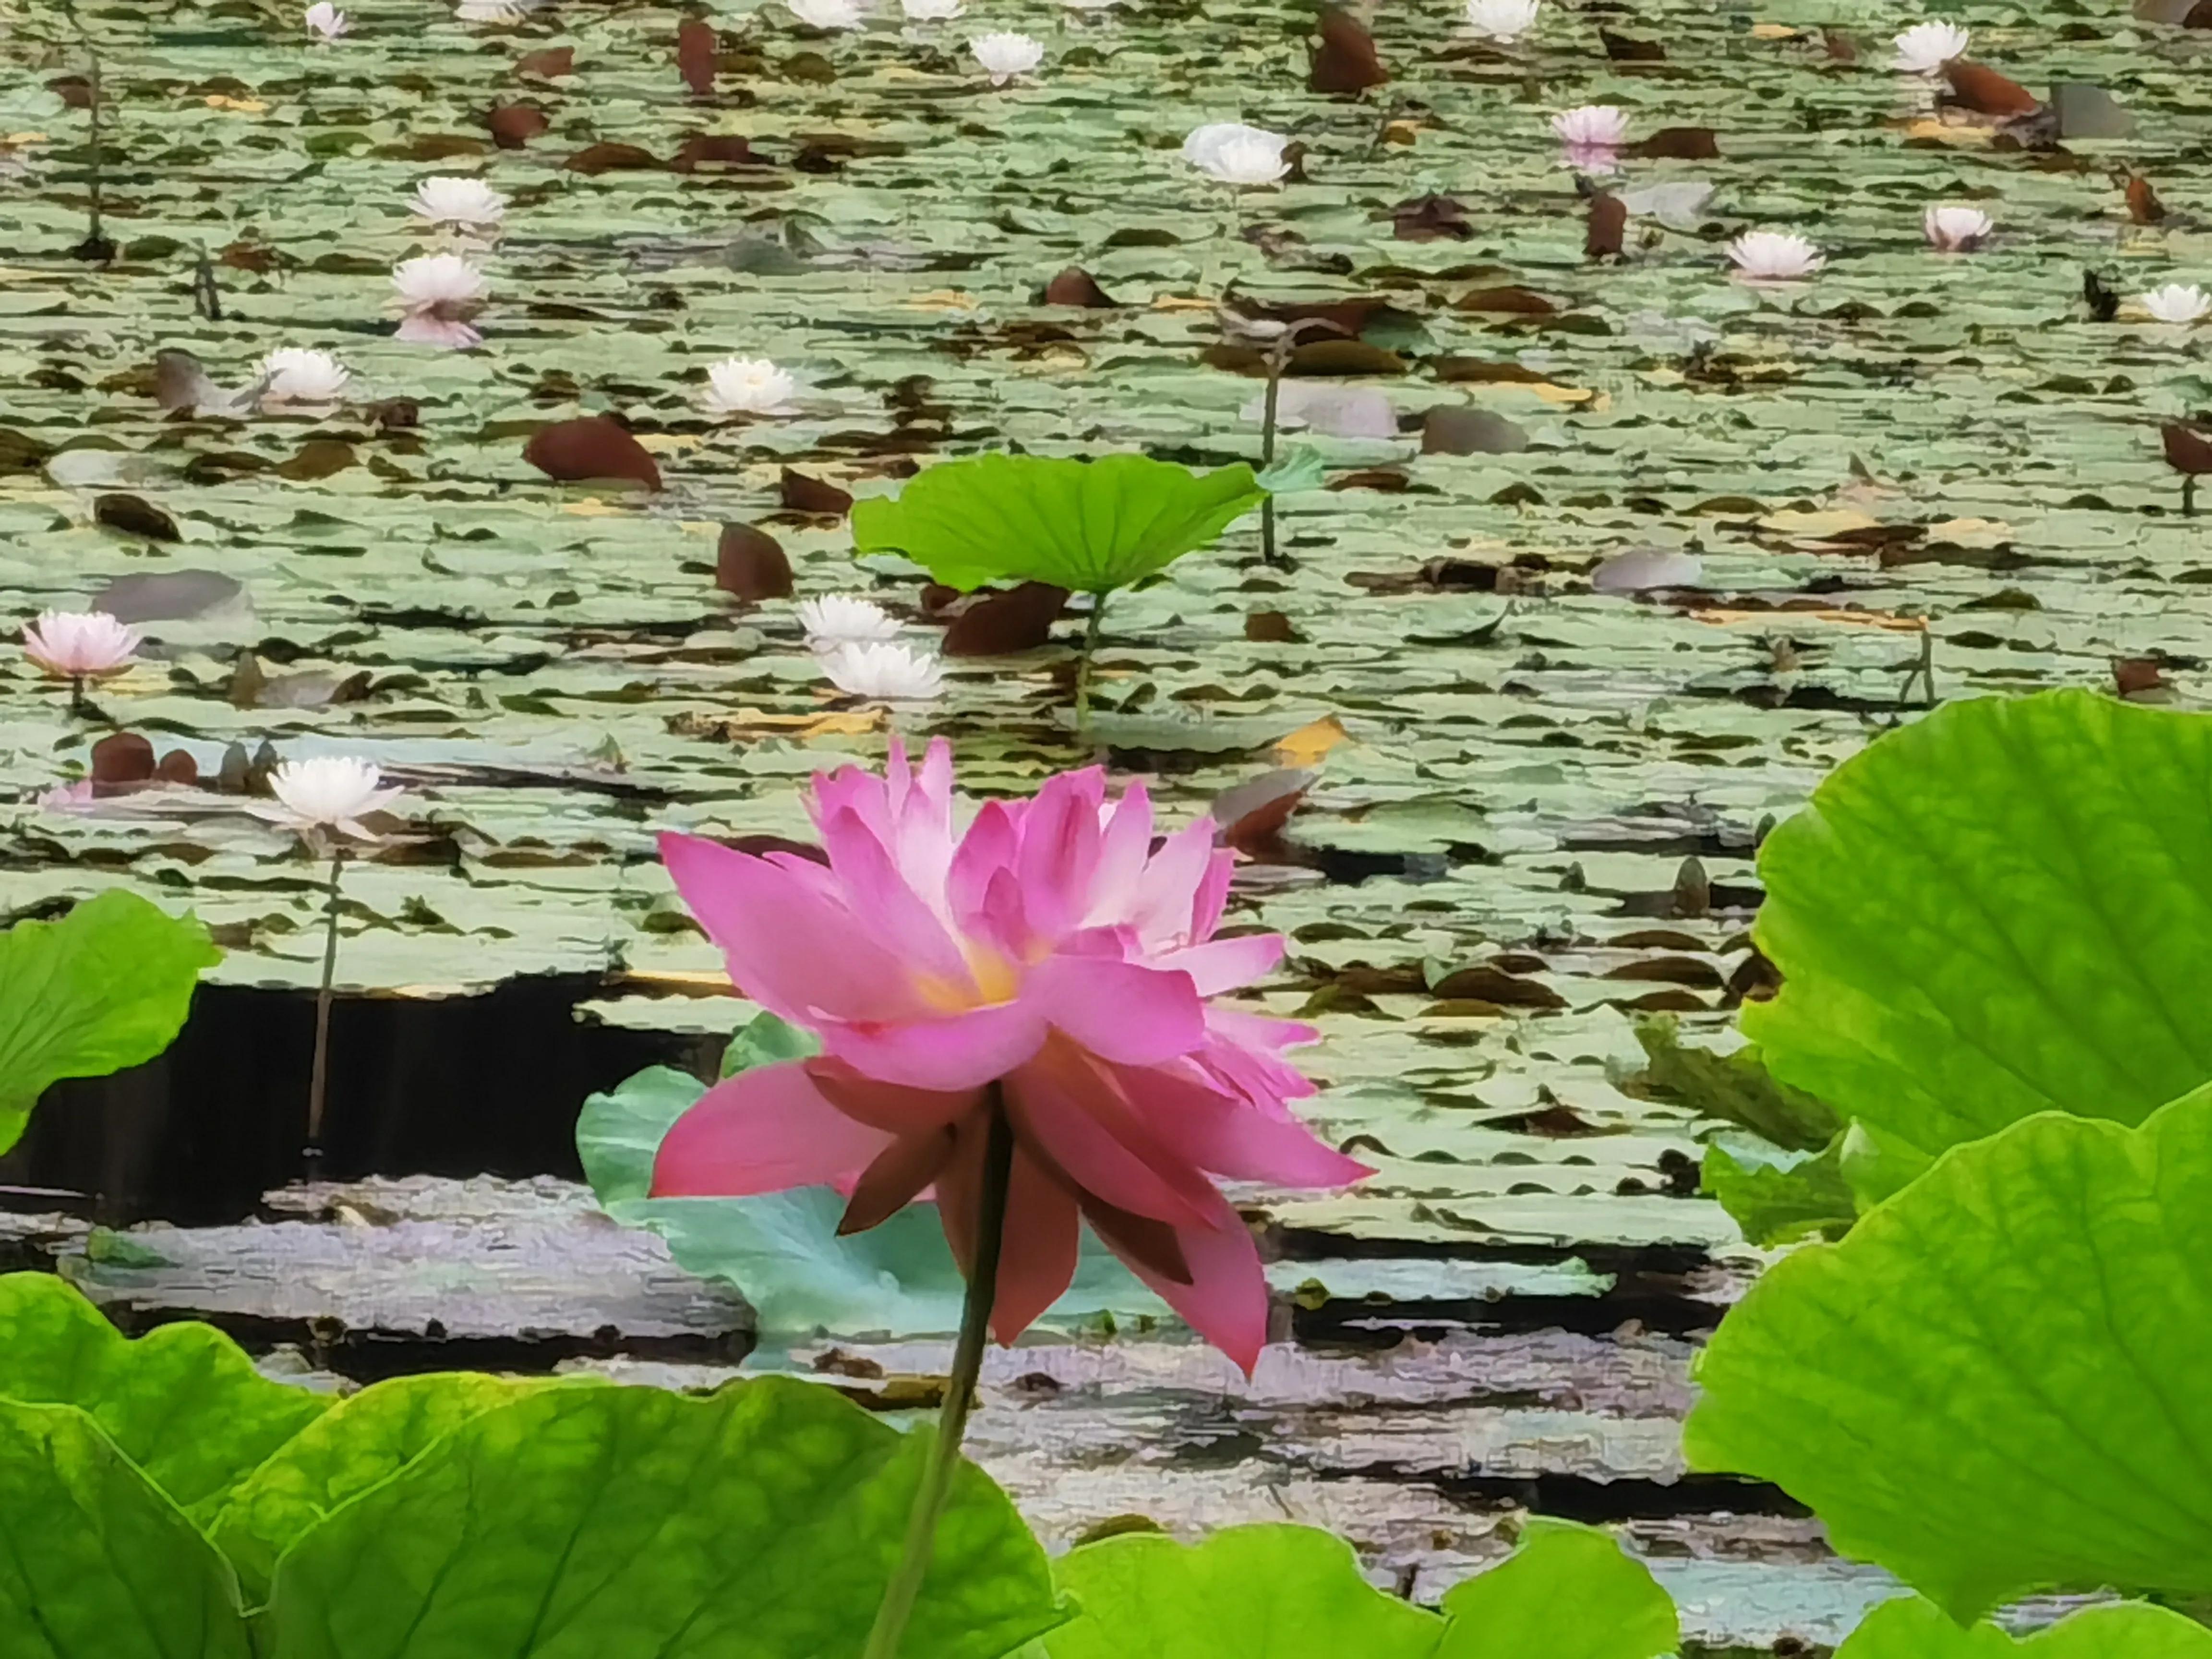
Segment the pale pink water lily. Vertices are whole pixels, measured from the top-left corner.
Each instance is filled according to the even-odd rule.
[[[304,24],[310,34],[321,43],[333,42],[346,34],[349,28],[349,18],[327,0],[316,0],[304,12]]]
[[[341,400],[350,380],[350,371],[334,354],[319,349],[288,347],[275,349],[263,357],[259,368],[263,383],[261,399],[264,404],[326,407]]]
[[[1931,204],[1923,214],[1923,233],[1929,246],[1940,252],[1954,252],[1972,251],[1981,246],[1995,231],[1995,222],[1985,211],[1964,204]]]
[[[142,643],[141,633],[104,611],[75,612],[48,609],[21,630],[25,655],[48,676],[77,681],[99,678],[122,672],[128,666]]]
[[[945,683],[939,656],[896,642],[847,638],[813,641],[816,661],[833,685],[848,695],[873,702],[908,702],[931,701],[941,695]]]
[[[851,31],[864,27],[866,21],[866,9],[861,0],[785,0],[785,4],[803,25],[821,31]]]
[[[392,281],[402,318],[395,337],[400,340],[470,349],[482,343],[483,336],[471,323],[483,305],[489,285],[483,271],[468,259],[449,252],[408,258],[393,268]]]
[[[1465,16],[1468,28],[1474,36],[1504,45],[1510,44],[1534,28],[1540,16],[1540,0],[1466,0]]]
[[[2154,320],[2172,325],[2187,325],[2195,323],[2212,312],[2212,296],[2195,284],[2169,283],[2138,295],[2137,303]]]
[[[1287,136],[1242,123],[1226,122],[1204,125],[1188,133],[1180,152],[1185,161],[1216,180],[1237,187],[1249,187],[1274,183],[1288,173],[1290,164],[1284,152],[1289,142]]]
[[[1026,34],[1007,31],[997,31],[974,37],[970,42],[970,51],[995,88],[1004,86],[1017,76],[1033,73],[1042,63],[1044,52],[1042,43]]]
[[[820,652],[845,642],[887,641],[897,637],[901,626],[898,620],[872,601],[856,595],[833,595],[800,600],[794,608],[811,648]]]
[[[1551,117],[1551,125],[1562,143],[1564,161],[1585,172],[1610,172],[1617,163],[1619,149],[1626,143],[1628,118],[1625,110],[1607,105],[1581,106]]]
[[[1938,73],[1945,64],[1966,54],[1971,41],[1970,32],[1954,23],[1932,20],[1915,25],[1895,35],[1893,67],[1901,73],[1929,76]]]
[[[383,786],[379,769],[371,762],[356,757],[327,756],[281,763],[270,774],[269,781],[275,802],[252,805],[246,809],[257,816],[312,836],[332,830],[361,840],[374,840],[375,835],[361,822],[367,815],[386,810],[405,793],[404,787]]]
[[[1192,1327],[1249,1373],[1266,1340],[1267,1292],[1252,1235],[1213,1177],[1298,1188],[1340,1186],[1371,1172],[1308,1132],[1287,1104],[1313,1087],[1280,1054],[1316,1035],[1308,1028],[1218,1005],[1212,999],[1271,973],[1285,949],[1279,935],[1218,938],[1233,860],[1204,817],[1154,843],[1154,812],[1141,783],[1109,799],[1100,769],[1055,775],[1028,802],[992,801],[956,830],[950,748],[939,739],[916,769],[895,741],[883,777],[850,769],[815,778],[808,803],[829,862],[781,853],[758,857],[678,833],[660,837],[664,863],[746,996],[821,1038],[822,1057],[748,1071],[714,1086],[670,1131],[659,1151],[653,1191],[659,1196],[744,1195],[823,1184],[847,1194],[846,1231],[871,1228],[933,1187],[948,1240],[963,1267],[975,1258],[984,1153],[994,1111],[1005,1112],[1015,1146],[991,1328],[1010,1343],[1069,1286],[1084,1222]]]
[[[1726,246],[1725,252],[1741,277],[1752,282],[1783,282],[1802,279],[1817,271],[1825,262],[1816,246],[1807,238],[1795,233],[1754,230],[1743,233]]]
[[[479,233],[495,230],[502,220],[508,199],[480,179],[460,175],[437,175],[421,179],[409,204],[415,216],[433,224],[443,224]]]

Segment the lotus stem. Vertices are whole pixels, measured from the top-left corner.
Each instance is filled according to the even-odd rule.
[[[1093,595],[1093,603],[1079,659],[1075,690],[1075,721],[1079,732],[1085,729],[1088,721],[1093,659],[1100,635],[1109,594],[1102,590]]]
[[[2194,505],[2195,474],[2183,474],[2181,513],[2185,516],[2194,516],[2195,509]]]
[[[346,854],[344,847],[333,848],[329,879],[325,891],[325,939],[321,977],[317,998],[314,1039],[308,1100],[306,1157],[311,1164],[322,1156],[321,1140],[325,1104],[329,1030],[333,999],[332,989],[338,939],[340,884]]]
[[[1289,358],[1293,332],[1288,331],[1267,354],[1267,380],[1264,393],[1261,468],[1263,471],[1272,467],[1275,461],[1280,385]],[[1273,568],[1280,562],[1278,552],[1274,495],[1271,489],[1264,497],[1261,507],[1261,535],[1263,562]]]
[[[97,713],[87,698],[85,691],[85,677],[76,674],[70,678],[70,709],[72,714],[83,718],[94,718]]]
[[[978,1228],[953,1363],[928,1460],[910,1515],[901,1554],[886,1589],[861,1659],[894,1659],[932,1561],[936,1531],[960,1462],[960,1448],[978,1381],[995,1293],[1013,1154],[1013,1138],[998,1085],[993,1085],[985,1108],[988,1116],[983,1176],[978,1206]]]

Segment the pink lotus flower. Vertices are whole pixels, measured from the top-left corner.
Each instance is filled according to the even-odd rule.
[[[1203,818],[1153,844],[1153,811],[1140,783],[1109,802],[1099,769],[1054,776],[1030,802],[987,802],[963,834],[953,828],[950,746],[939,739],[915,770],[895,740],[884,778],[850,769],[815,778],[809,805],[828,857],[827,867],[795,854],[748,855],[687,835],[662,836],[664,862],[747,996],[821,1038],[822,1057],[748,1071],[712,1088],[663,1140],[653,1182],[657,1196],[745,1195],[826,1183],[848,1194],[846,1231],[871,1228],[933,1186],[950,1244],[964,1269],[974,1256],[984,1154],[994,1101],[1006,1111],[1016,1145],[992,1329],[1010,1343],[1072,1282],[1081,1220],[1205,1338],[1250,1371],[1265,1340],[1267,1294],[1250,1231],[1208,1176],[1303,1187],[1342,1185],[1371,1172],[1315,1139],[1285,1103],[1314,1090],[1279,1054],[1311,1030],[1209,1002],[1272,971],[1284,950],[1279,935],[1217,939],[1232,861]]]

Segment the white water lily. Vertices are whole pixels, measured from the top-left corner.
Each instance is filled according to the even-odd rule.
[[[817,661],[833,684],[848,695],[875,701],[917,702],[935,699],[943,690],[943,672],[939,656],[894,642],[846,641],[816,653]]]
[[[507,198],[478,178],[441,174],[420,180],[409,204],[416,216],[426,221],[473,229],[483,229],[498,226],[507,206]]]
[[[1610,105],[1587,105],[1553,115],[1550,125],[1561,142],[1570,147],[1617,148],[1626,142],[1628,117],[1624,110]]]
[[[731,356],[708,366],[708,386],[701,401],[707,412],[715,416],[786,416],[799,412],[793,400],[802,389],[798,378],[766,359]]]
[[[360,840],[375,837],[360,821],[370,813],[384,811],[404,794],[404,787],[384,787],[375,763],[356,757],[317,757],[279,763],[268,778],[276,802],[248,806],[254,815],[307,834],[333,829]]]
[[[405,259],[393,268],[392,281],[402,318],[396,337],[406,341],[468,349],[481,343],[482,335],[469,321],[482,307],[489,286],[482,269],[458,254],[442,252]]]
[[[786,5],[803,25],[822,31],[848,31],[861,28],[865,21],[865,7],[861,0],[783,0]]]
[[[334,41],[349,33],[349,18],[327,0],[316,0],[304,12],[304,24],[310,34],[324,43]]]
[[[264,356],[258,368],[264,383],[262,402],[301,405],[325,405],[337,403],[343,396],[351,372],[332,353],[314,348],[278,348]]]
[[[1923,214],[1923,231],[1929,246],[1942,252],[1970,252],[1978,247],[1994,233],[1995,222],[1986,212],[1971,206],[1951,204],[1931,204]]]
[[[994,87],[1003,87],[1016,76],[1030,74],[1042,64],[1044,50],[1042,43],[1032,37],[1017,32],[996,31],[972,38],[969,46],[975,59],[989,76]]]
[[[1951,22],[1931,21],[1914,25],[1895,36],[1893,67],[1900,72],[1918,75],[1935,75],[1947,64],[1966,54],[1971,41],[1970,32]]]
[[[916,22],[951,20],[961,15],[965,9],[962,0],[901,0],[902,12],[908,21]]]
[[[2156,321],[2183,325],[2196,322],[2212,311],[2212,296],[2195,284],[2170,283],[2137,295],[2137,303]]]
[[[77,680],[99,678],[124,671],[142,644],[140,633],[105,611],[71,612],[48,609],[22,629],[23,650],[31,661],[52,677]]]
[[[1465,17],[1468,28],[1478,37],[1501,44],[1510,44],[1534,28],[1540,14],[1540,0],[1466,0]]]
[[[1218,181],[1235,186],[1246,187],[1278,182],[1290,169],[1284,151],[1289,142],[1286,136],[1241,123],[1212,123],[1196,128],[1187,137],[1181,149],[1184,160]]]
[[[895,638],[900,630],[900,622],[872,601],[856,595],[833,595],[799,601],[794,609],[811,648],[819,653],[842,643],[884,641]]]
[[[1777,282],[1796,280],[1810,276],[1825,263],[1816,246],[1801,234],[1755,229],[1741,234],[1726,246],[1725,252],[1740,276],[1750,281]]]

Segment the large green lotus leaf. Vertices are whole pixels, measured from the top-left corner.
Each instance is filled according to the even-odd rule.
[[[1290,1525],[1259,1524],[1228,1528],[1190,1547],[1157,1534],[1127,1534],[1079,1547],[1056,1563],[1055,1579],[1082,1611],[1042,1644],[1054,1659],[1431,1659],[1443,1629],[1443,1620],[1367,1583],[1350,1547],[1326,1532]]]
[[[191,917],[173,918],[142,896],[115,888],[79,904],[58,921],[21,921],[0,935],[0,1152],[17,1141],[40,1094],[58,1079],[104,1075],[149,1060],[169,1045],[186,1018],[198,975],[222,958],[202,925]]]
[[[898,1551],[931,1434],[901,1434],[825,1387],[766,1376],[698,1400],[650,1388],[544,1388],[463,1424],[420,1453],[401,1473],[340,1507],[296,1541],[278,1563],[269,1616],[277,1634],[274,1659],[822,1659],[859,1653]],[[961,1468],[902,1652],[906,1659],[996,1659],[1059,1622],[1047,1559],[1005,1495],[972,1465]]]
[[[1614,1538],[1601,1529],[1539,1517],[1526,1523],[1519,1547],[1505,1562],[1453,1588],[1442,1604],[1450,1623],[1436,1659],[1651,1659],[1674,1652],[1680,1642],[1674,1603],[1643,1565],[1627,1555]]]
[[[587,1097],[578,1121],[577,1142],[583,1166],[603,1208],[617,1222],[659,1233],[679,1266],[699,1277],[726,1282],[742,1294],[756,1311],[757,1339],[768,1348],[820,1332],[842,1336],[947,1334],[958,1328],[966,1289],[933,1204],[913,1203],[866,1232],[839,1236],[847,1201],[830,1188],[808,1188],[744,1198],[647,1199],[653,1158],[669,1127],[704,1091],[698,1079],[670,1067],[651,1067],[633,1075],[612,1091]],[[1086,1232],[1074,1281],[1046,1316],[1047,1323],[1078,1324],[1103,1314],[1136,1318],[1167,1316],[1164,1304]],[[756,1064],[786,1057],[771,1046],[754,1051]]]
[[[1932,1153],[2052,1107],[2132,1123],[2212,1076],[2212,717],[2128,705],[2082,690],[1955,703],[1877,742],[1830,775],[1803,810],[1767,838],[1759,862],[1768,892],[1755,933],[1785,980],[1778,998],[1747,1006],[1741,1020],[1775,1077]]]
[[[1266,497],[1248,465],[1236,465],[1203,474],[1140,455],[1111,455],[1091,461],[994,453],[933,465],[908,483],[896,498],[861,501],[851,511],[852,534],[859,553],[897,551],[925,567],[936,580],[964,590],[1000,580],[1034,580],[1081,592],[1104,592],[1135,583],[1212,539]]]
[[[226,1334],[198,1322],[166,1325],[137,1340],[126,1339],[77,1291],[52,1274],[27,1273],[0,1277],[0,1400],[79,1406],[175,1504],[204,1519],[235,1485],[329,1408],[328,1399],[260,1376],[246,1354]]]
[[[232,1574],[219,1553],[84,1413],[70,1407],[0,1401],[0,1654],[6,1659],[249,1659],[252,1649]]]
[[[2087,1116],[2043,1113],[1986,1139],[1954,1149],[1832,1245],[1808,1245],[1771,1268],[1725,1319],[1695,1368],[1704,1395],[1686,1425],[1686,1451],[1694,1467],[1761,1476],[1813,1507],[1840,1553],[1880,1563],[1963,1620],[2019,1594],[2051,1588],[2212,1594],[2212,1087],[2173,1103],[2134,1130]]]
[[[1990,1623],[1961,1626],[1925,1599],[1906,1598],[1884,1603],[1869,1613],[1836,1651],[1835,1659],[2212,1659],[2212,1632],[2173,1610],[2139,1602],[2097,1606],[2077,1611],[2053,1626],[2018,1640]]]
[[[342,1504],[391,1478],[436,1440],[483,1413],[509,1403],[528,1389],[551,1385],[464,1372],[446,1372],[398,1378],[375,1384],[332,1407],[263,1463],[233,1491],[209,1530],[234,1565],[250,1601],[264,1599],[278,1558],[291,1543]]]

